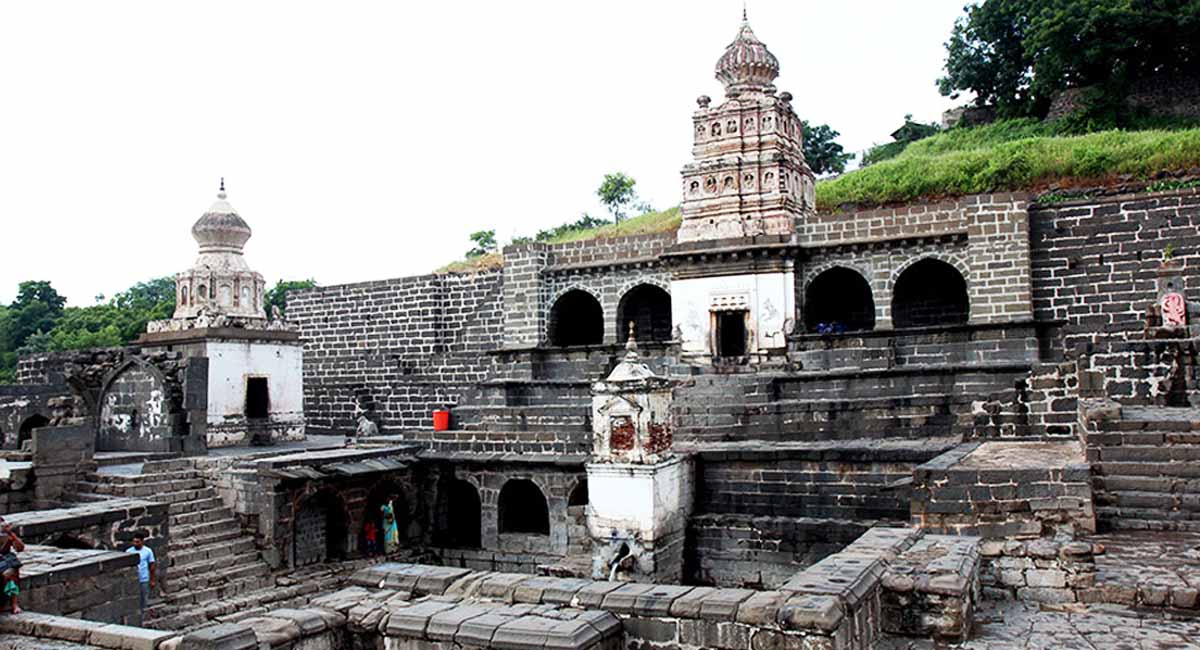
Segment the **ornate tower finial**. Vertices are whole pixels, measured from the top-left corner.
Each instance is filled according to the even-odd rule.
[[[226,199],[226,193],[224,179],[222,176],[220,179],[219,191],[218,196],[219,199]]]
[[[776,58],[756,36],[748,23],[745,5],[743,11],[743,21],[735,38],[718,61],[716,68],[716,78],[724,84],[727,96],[734,97],[746,92],[773,94],[775,89],[772,83],[779,74],[779,64]]]
[[[747,4],[746,0],[743,0],[743,21],[744,23],[748,22],[747,9]]]

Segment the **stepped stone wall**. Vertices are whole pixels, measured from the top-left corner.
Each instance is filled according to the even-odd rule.
[[[1157,374],[1165,370],[1159,353],[1167,344],[1143,340],[1147,310],[1157,299],[1156,274],[1168,245],[1175,247],[1174,260],[1184,269],[1195,269],[1200,263],[1200,190],[1194,188],[1167,192],[1099,198],[1038,207],[1030,210],[1034,313],[1037,320],[1061,322],[1050,348],[1083,357],[1085,369],[1089,367],[1102,375],[1101,392],[1126,404],[1152,404],[1156,398]],[[1185,293],[1193,302],[1200,294],[1200,275],[1182,272]]]
[[[289,295],[288,318],[298,324],[304,343],[305,411],[310,431],[319,432],[354,430],[356,411],[365,410],[381,429],[429,426],[431,409],[456,404],[480,381],[486,378],[490,362],[487,353],[498,347],[502,332],[502,288],[500,272],[485,272],[473,275],[433,275],[336,286],[293,292]]]

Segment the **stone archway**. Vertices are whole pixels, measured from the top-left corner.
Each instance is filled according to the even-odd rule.
[[[944,261],[930,257],[915,261],[901,272],[894,283],[892,301],[892,319],[895,328],[925,327],[964,324],[969,321],[970,307],[966,280],[958,269]]]
[[[562,347],[568,346],[597,345],[603,343],[604,318],[602,306],[596,297],[581,289],[572,289],[559,296],[550,311],[548,325],[548,339],[550,345]]]
[[[499,530],[500,534],[511,533],[550,535],[550,526],[548,505],[544,492],[530,479],[509,479],[501,489],[498,500]]]
[[[48,426],[50,422],[49,418],[39,413],[35,413],[24,420],[21,424],[18,431],[18,447],[23,446],[24,442],[32,440],[33,430]]]
[[[662,288],[649,284],[639,284],[628,291],[622,296],[618,304],[617,331],[617,341],[624,343],[628,338],[630,321],[635,324],[635,335],[638,341],[649,341],[653,342],[670,341],[672,332],[672,307],[670,294]]]
[[[804,312],[806,329],[810,332],[817,332],[828,329],[834,332],[872,330],[875,325],[875,305],[870,285],[860,273],[847,267],[835,266],[820,273],[808,284],[805,295]]]

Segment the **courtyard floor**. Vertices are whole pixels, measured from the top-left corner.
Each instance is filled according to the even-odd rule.
[[[1200,619],[1168,620],[1153,614],[1143,614],[1121,606],[1107,605],[1073,605],[1042,608],[1036,605],[1012,601],[987,602],[976,612],[974,633],[971,640],[961,645],[936,644],[930,640],[887,638],[877,646],[878,650],[930,650],[944,648],[959,648],[966,650],[1177,650],[1200,648]]]
[[[1138,604],[1195,609],[1200,588],[1200,533],[1155,531],[1123,531],[1116,533],[1094,536],[1092,540],[1105,546],[1105,553],[1096,557],[1097,573],[1097,587],[1101,590],[1104,602],[1127,604],[1133,604],[1136,590]]]

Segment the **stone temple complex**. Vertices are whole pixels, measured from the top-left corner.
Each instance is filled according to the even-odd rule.
[[[27,543],[21,585],[26,614],[0,616],[0,648],[245,649],[272,648],[799,650],[942,647],[1003,648],[1200,647],[1200,308],[1200,191],[1097,193],[1096,198],[1054,203],[1026,193],[987,194],[867,209],[818,210],[793,95],[776,89],[781,64],[745,22],[715,67],[725,98],[696,100],[692,161],[681,170],[682,223],[676,232],[555,244],[532,242],[505,247],[501,268],[315,288],[290,294],[285,318],[264,312],[264,280],[242,256],[251,229],[222,193],[192,228],[200,256],[176,277],[176,311],[131,347],[22,357],[16,386],[0,386],[0,512]],[[137,556],[122,553],[136,532],[156,551],[162,588],[138,624]],[[383,546],[380,512],[395,511],[399,548]]]

